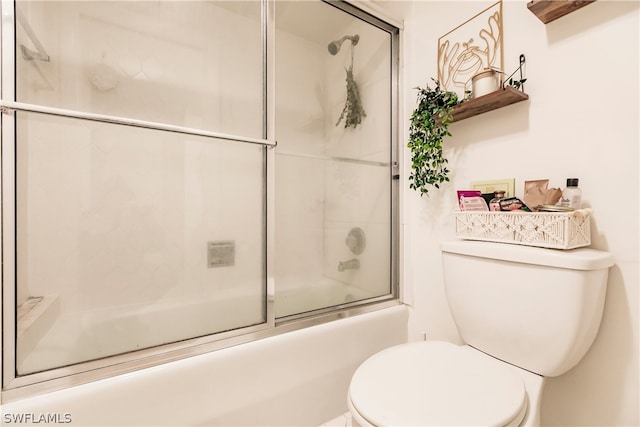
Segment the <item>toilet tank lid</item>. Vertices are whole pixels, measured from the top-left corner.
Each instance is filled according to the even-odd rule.
[[[611,253],[590,248],[580,248],[568,250],[539,248],[514,244],[509,244],[481,241],[456,240],[441,242],[441,248],[442,252],[492,259],[578,270],[596,270],[610,268],[614,263],[614,259]]]

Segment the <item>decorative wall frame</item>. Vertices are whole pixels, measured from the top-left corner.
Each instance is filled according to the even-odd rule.
[[[502,190],[505,191],[505,197],[515,197],[515,178],[510,178],[508,179],[504,179],[483,181],[479,181],[471,182],[470,185],[471,189],[480,191],[484,194],[488,194],[493,193],[498,190]]]
[[[503,54],[503,15],[502,0],[498,1],[442,36],[438,40],[438,81],[445,90],[457,93],[461,100],[465,95],[465,91],[471,90],[471,80],[473,76],[484,69],[493,69],[504,73]]]

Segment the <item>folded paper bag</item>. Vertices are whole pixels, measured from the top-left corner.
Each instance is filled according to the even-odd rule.
[[[526,205],[534,208],[544,203],[545,196],[549,181],[548,179],[543,179],[541,180],[525,181],[524,188],[524,193],[523,200]]]
[[[543,180],[525,181],[525,188],[523,200],[526,205],[532,208],[542,205],[555,205],[560,199],[562,194],[562,190],[558,188],[547,188],[549,180],[545,179]]]
[[[550,188],[552,189],[547,189],[544,196],[544,202],[541,204],[551,205],[555,205],[560,199],[562,195],[562,190],[559,188]]]

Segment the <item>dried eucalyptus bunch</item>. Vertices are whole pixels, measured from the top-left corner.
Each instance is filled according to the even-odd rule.
[[[358,87],[358,86],[353,77],[353,65],[346,69],[347,97],[344,108],[336,124],[337,127],[344,118],[344,127],[347,128],[351,127],[355,128],[361,123],[363,118],[367,116],[362,104]]]

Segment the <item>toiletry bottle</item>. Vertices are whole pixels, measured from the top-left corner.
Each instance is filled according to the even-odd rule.
[[[500,200],[504,198],[505,194],[505,191],[501,190],[496,190],[498,191],[494,191],[494,198],[490,200],[489,207],[490,211],[499,211],[501,210],[500,203],[499,205]]]
[[[566,207],[574,209],[580,209],[581,205],[581,196],[582,196],[580,188],[578,186],[579,178],[568,178],[566,182],[566,187],[563,191],[562,196],[560,200],[560,206]]]

